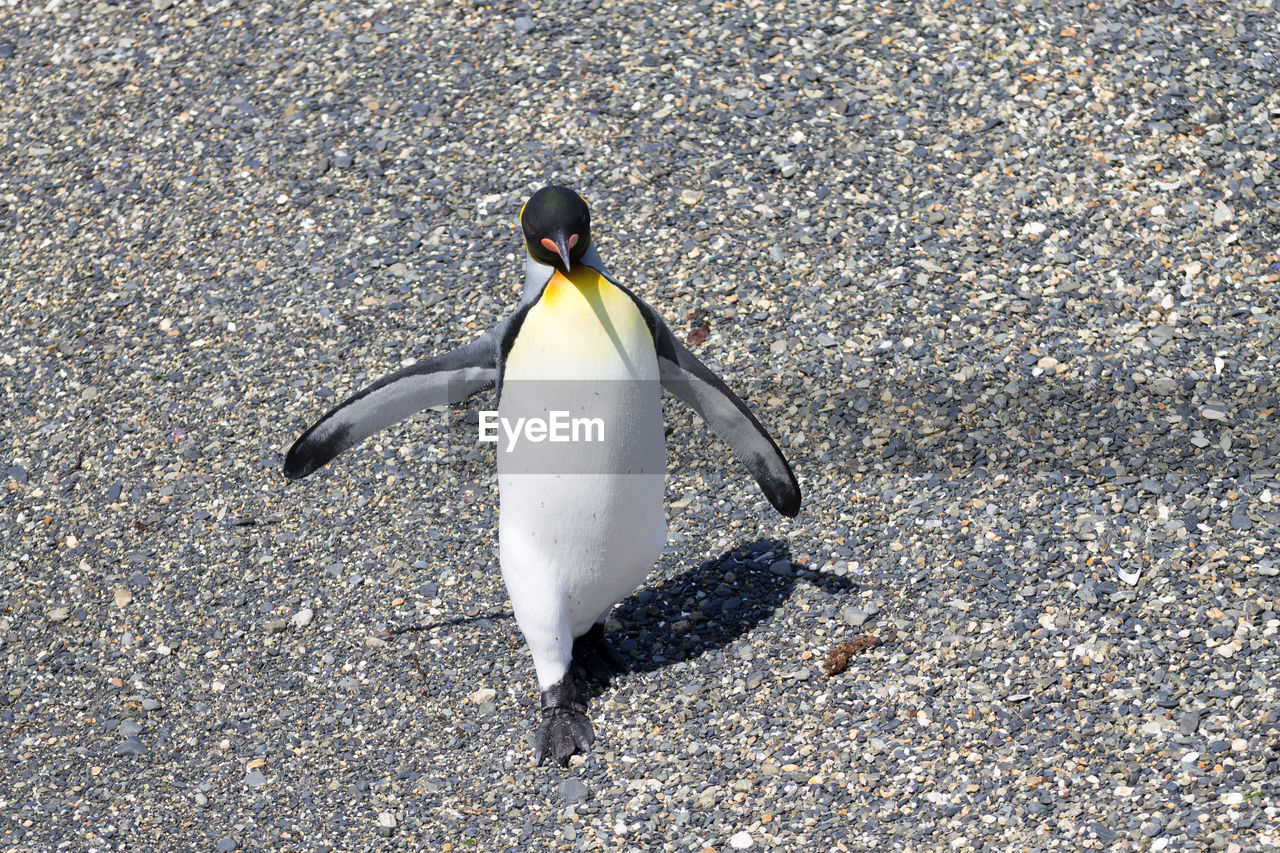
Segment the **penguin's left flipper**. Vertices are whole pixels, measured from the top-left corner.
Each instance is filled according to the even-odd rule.
[[[307,476],[368,436],[429,407],[455,403],[496,384],[498,375],[497,356],[501,331],[500,327],[458,349],[425,359],[380,379],[339,404],[316,422],[295,442],[286,455],[283,473],[290,479],[299,479]]]
[[[786,517],[797,516],[801,502],[800,488],[790,466],[778,446],[742,400],[735,395],[720,378],[680,343],[664,326],[654,328],[662,386],[697,411],[712,430],[728,445],[747,467],[772,505]]]

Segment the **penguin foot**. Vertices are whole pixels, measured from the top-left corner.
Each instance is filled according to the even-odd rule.
[[[573,666],[585,677],[606,685],[614,676],[625,673],[628,668],[626,662],[605,638],[602,624],[596,623],[584,634],[575,638],[572,651]]]
[[[561,680],[541,694],[542,720],[535,735],[535,765],[541,765],[546,758],[550,757],[562,766],[566,766],[571,756],[576,753],[587,753],[594,740],[594,732],[584,706],[579,701],[570,676],[566,674]]]

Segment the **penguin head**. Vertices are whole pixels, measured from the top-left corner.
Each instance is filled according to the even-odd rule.
[[[567,274],[573,264],[581,260],[590,246],[590,213],[586,202],[574,191],[562,186],[553,185],[538,190],[523,206],[520,217],[528,252],[536,261],[559,268]]]

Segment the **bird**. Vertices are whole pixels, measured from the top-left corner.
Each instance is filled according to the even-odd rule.
[[[303,479],[367,437],[426,408],[459,403],[487,389],[497,390],[497,411],[481,412],[480,424],[497,444],[499,564],[517,622],[531,653],[540,693],[540,717],[533,740],[535,766],[550,758],[564,767],[573,754],[589,752],[596,736],[575,682],[575,672],[601,682],[626,671],[626,662],[605,638],[604,623],[613,605],[640,586],[659,558],[667,535],[664,495],[666,465],[661,396],[663,389],[694,409],[741,461],[776,510],[787,517],[799,514],[800,486],[784,453],[744,402],[715,373],[678,341],[656,310],[611,275],[594,246],[589,205],[575,190],[552,184],[536,191],[518,214],[526,251],[524,286],[517,308],[483,335],[452,351],[427,357],[370,384],[330,410],[304,432],[286,453],[283,470],[289,480]]]

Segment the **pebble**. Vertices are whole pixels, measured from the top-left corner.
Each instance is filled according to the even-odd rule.
[[[729,842],[730,846],[736,850],[743,850],[751,848],[754,844],[754,840],[751,834],[745,831],[739,831],[730,837]]]
[[[266,778],[263,773],[255,769],[247,772],[245,776],[245,784],[251,788],[259,788],[266,784]]]
[[[516,31],[522,35],[527,34],[535,28],[535,23],[532,18],[525,16],[519,16],[514,19],[513,25]]]
[[[314,617],[314,611],[310,608],[302,608],[291,617],[291,621],[294,627],[300,629],[304,628],[310,625]]]
[[[479,705],[493,701],[497,695],[497,691],[492,688],[481,688],[469,694],[469,698],[472,703]]]
[[[225,836],[220,839],[215,848],[218,853],[233,853],[239,849],[240,845],[238,840],[232,836]]]
[[[851,605],[843,609],[843,618],[851,627],[860,627],[870,618],[870,614],[858,607]]]
[[[391,837],[395,832],[397,825],[396,817],[391,812],[383,812],[379,813],[377,820],[378,833],[383,837]]]
[[[568,777],[560,783],[559,790],[559,794],[562,800],[570,804],[582,801],[589,797],[589,790],[585,784],[577,777]]]
[[[141,741],[134,737],[128,737],[116,746],[114,751],[117,756],[140,756],[148,754],[149,750]]]

